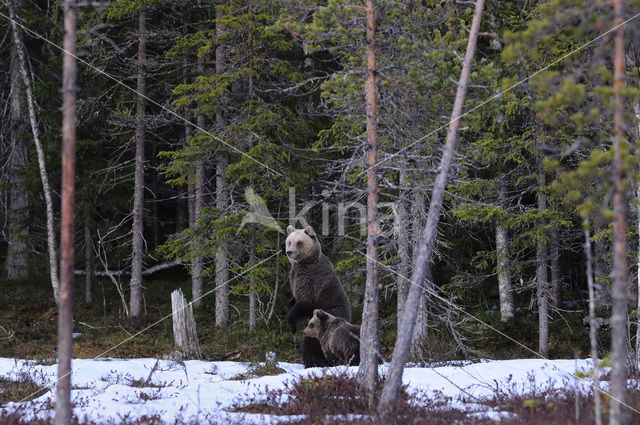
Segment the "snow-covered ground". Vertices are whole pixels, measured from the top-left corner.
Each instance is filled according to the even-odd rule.
[[[135,384],[135,380],[147,381],[151,371],[156,363],[156,359],[112,359],[90,360],[73,360],[72,397],[76,405],[74,412],[81,418],[85,416],[97,422],[112,420],[126,417],[133,419],[145,415],[159,414],[168,422],[173,423],[175,419],[215,418],[222,422],[239,414],[226,411],[235,402],[261,394],[267,389],[282,387],[284,383],[309,374],[337,373],[347,370],[355,373],[356,368],[304,369],[300,364],[278,363],[287,373],[244,380],[229,379],[247,372],[249,365],[245,363],[192,361],[178,363],[165,360],[160,360],[149,381],[154,385],[145,387]],[[497,387],[512,385],[525,392],[531,384],[531,376],[539,384],[552,382],[558,385],[577,382],[573,375],[577,369],[584,372],[591,368],[588,360],[555,360],[523,359],[503,361],[487,361],[461,366],[446,366],[431,368],[407,367],[403,379],[410,389],[430,393],[439,391],[455,398],[462,393],[469,399],[491,395]],[[55,388],[57,365],[42,366],[30,361],[0,358],[0,376],[7,377],[17,376],[20,371],[25,371],[49,388]],[[42,395],[27,410],[34,415],[49,415],[53,412],[36,406],[50,406],[49,402],[54,396],[55,389]],[[19,407],[11,402],[0,410],[6,412]],[[273,422],[267,418],[255,415],[255,423]],[[385,374],[389,364],[380,366],[381,373]]]

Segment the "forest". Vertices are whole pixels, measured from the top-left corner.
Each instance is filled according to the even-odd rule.
[[[640,94],[640,0],[326,0],[171,0],[62,1],[4,0],[0,6],[0,106],[0,274],[0,357],[55,361],[58,312],[66,283],[73,277],[73,358],[172,356],[171,291],[180,288],[194,309],[202,360],[262,362],[270,351],[281,361],[301,363],[300,335],[292,335],[285,317],[291,265],[284,248],[288,226],[312,228],[324,254],[330,258],[351,304],[353,323],[361,326],[358,382],[369,390],[369,408],[378,402],[378,357],[389,364],[377,412],[395,404],[405,365],[426,366],[456,361],[587,358],[607,368],[612,424],[630,423],[625,410],[626,380],[640,374]],[[65,181],[63,138],[66,93],[74,93],[75,175]],[[70,181],[75,185],[74,222],[65,222],[65,189]],[[69,7],[75,12],[73,52],[65,40]],[[78,65],[70,84],[62,75],[65,53]]]

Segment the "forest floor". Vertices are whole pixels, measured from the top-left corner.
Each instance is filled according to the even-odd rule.
[[[190,298],[190,281],[186,273],[177,271],[161,273],[161,278],[145,281],[145,313],[143,317],[133,320],[126,317],[122,303],[113,284],[107,280],[100,280],[94,284],[93,304],[84,303],[84,278],[77,275],[74,298],[74,358],[110,357],[123,358],[157,357],[170,356],[174,350],[172,330],[170,292],[179,288]],[[235,359],[248,362],[264,361],[266,352],[276,352],[280,361],[301,363],[300,352],[284,320],[284,308],[289,296],[289,289],[281,287],[273,316],[270,321],[260,320],[256,330],[248,331],[248,296],[232,295],[231,325],[224,329],[215,328],[213,295],[205,298],[203,308],[195,313],[198,334],[204,359],[212,361],[226,360],[229,353],[240,353]],[[456,328],[465,341],[467,351],[463,351],[446,326],[438,326],[437,318],[429,331],[429,343],[422,361],[429,362],[475,359],[505,359],[530,358],[537,347],[537,319],[527,311],[519,311],[512,323],[500,323],[498,312],[479,305],[468,309],[474,316],[459,316],[464,325]],[[57,327],[57,310],[50,285],[46,279],[17,282],[0,281],[0,357],[31,359],[45,364],[55,358]],[[585,313],[579,311],[552,312],[550,323],[550,358],[588,357],[589,353],[588,329],[581,323]],[[390,359],[395,337],[395,298],[381,298],[380,344],[385,358]],[[356,324],[361,313],[359,305],[353,305],[353,317]],[[608,334],[604,332],[600,334],[601,346],[608,347]],[[510,337],[505,339],[496,330]]]

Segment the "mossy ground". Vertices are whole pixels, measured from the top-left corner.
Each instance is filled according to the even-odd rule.
[[[122,304],[111,281],[102,280],[95,284],[93,304],[88,305],[83,301],[84,278],[76,277],[74,312],[74,331],[81,335],[74,340],[74,356],[78,358],[91,358],[100,355],[123,358],[166,356],[174,351],[171,319],[166,317],[171,313],[170,292],[180,287],[190,299],[190,279],[185,273],[171,272],[145,282],[145,316],[134,320],[124,317]],[[215,328],[213,294],[206,298],[204,306],[195,315],[202,352],[205,359],[222,360],[227,352],[240,351],[239,361],[263,362],[268,351],[276,352],[278,361],[301,362],[300,351],[283,319],[285,304],[289,295],[286,287],[280,293],[272,319],[267,323],[261,321],[255,331],[248,331],[248,297],[233,296],[232,301],[231,325],[225,329]],[[46,362],[55,357],[57,322],[57,312],[49,282],[45,279],[20,282],[0,281],[0,325],[14,336],[0,340],[0,356],[35,359]],[[512,323],[500,323],[498,312],[469,311],[486,324],[467,317],[465,328],[461,330],[474,356],[498,359],[533,357],[533,352],[525,348],[537,350],[537,316],[528,312],[519,312]],[[582,324],[583,313],[577,312],[553,313],[550,323],[550,353],[552,357],[572,357],[577,349],[580,356],[588,356],[588,330]],[[447,328],[435,322],[430,331],[425,361],[445,361],[465,358]],[[380,340],[383,353],[389,361],[396,334],[394,309],[395,299],[383,299],[381,303]],[[361,312],[358,306],[353,307],[354,322],[358,323]],[[600,334],[602,346],[607,347],[606,331]],[[497,330],[522,343],[522,346],[499,334]]]

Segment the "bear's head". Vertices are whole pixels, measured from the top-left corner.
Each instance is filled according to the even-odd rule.
[[[334,316],[320,309],[314,309],[313,316],[310,320],[307,326],[303,331],[304,336],[313,338],[320,339],[323,334],[327,328],[328,324]]]
[[[312,227],[308,226],[304,229],[296,229],[291,225],[287,227],[288,236],[285,243],[286,255],[293,264],[317,256],[320,249]]]

